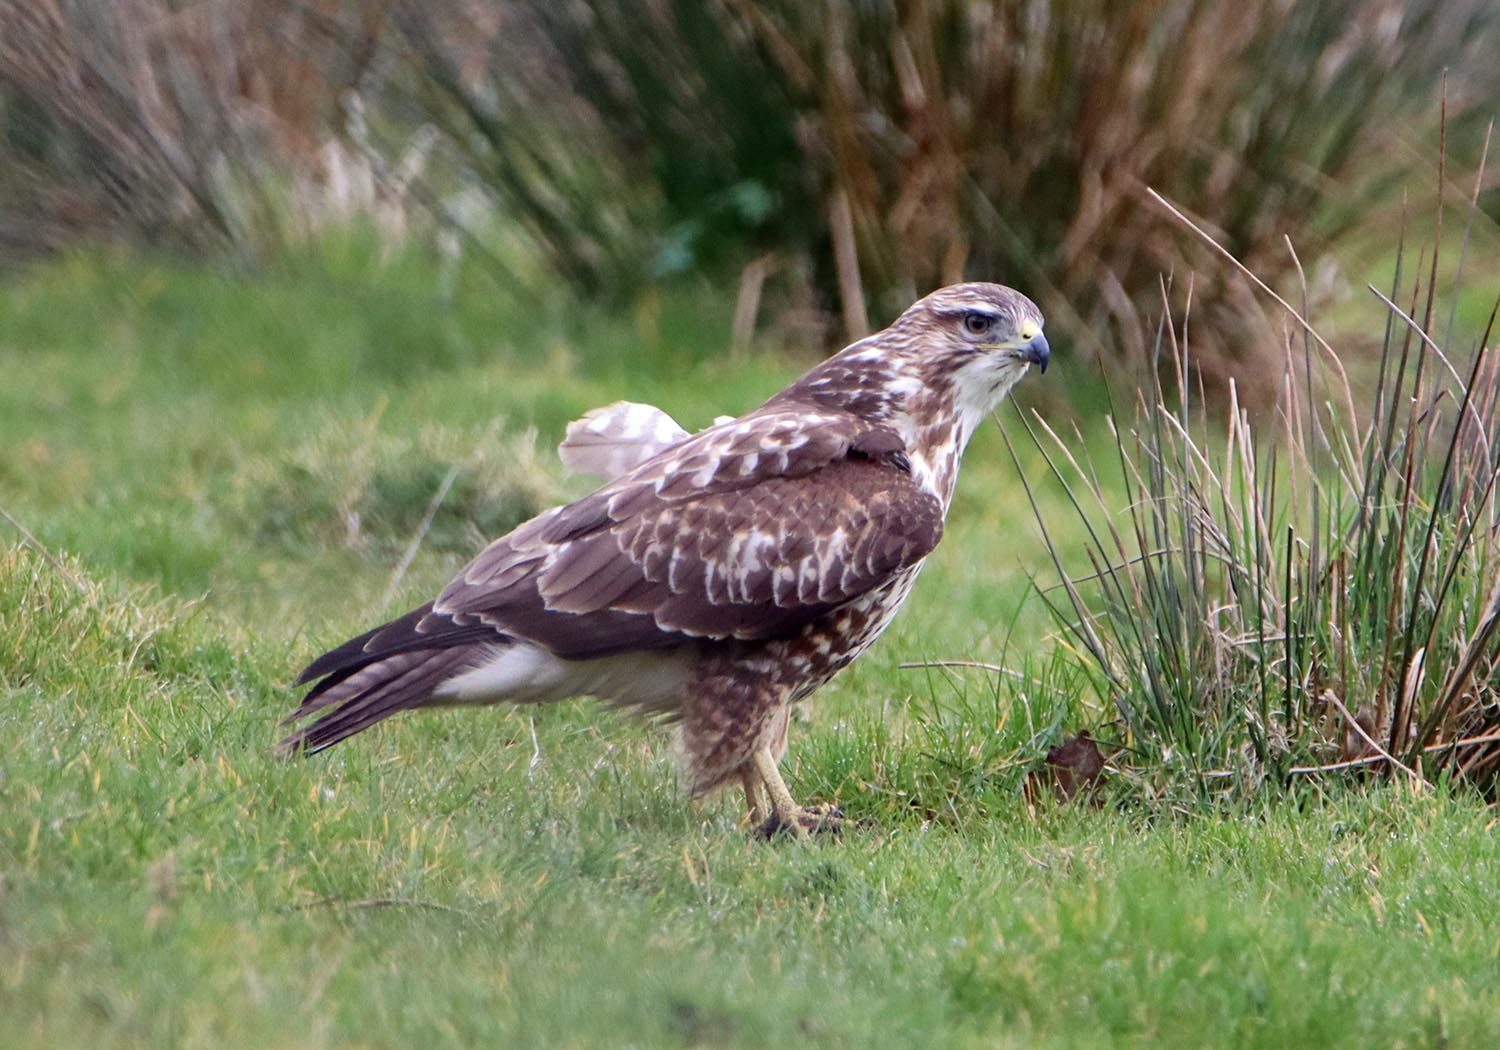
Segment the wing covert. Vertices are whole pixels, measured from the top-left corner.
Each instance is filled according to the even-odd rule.
[[[561,655],[597,655],[700,638],[766,639],[795,629],[877,586],[928,555],[942,535],[942,507],[905,470],[904,448],[896,433],[847,414],[779,408],[742,418],[691,437],[574,504],[545,513],[492,544],[439,597],[434,611],[534,641]]]

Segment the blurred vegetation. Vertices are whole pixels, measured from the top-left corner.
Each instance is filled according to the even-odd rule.
[[[1210,319],[1196,356],[1209,369],[1250,374],[1279,362],[1244,283],[1231,278],[1144,193],[1149,186],[1211,224],[1223,245],[1272,282],[1294,270],[1284,239],[1291,235],[1310,263],[1337,235],[1373,220],[1412,161],[1410,140],[1436,139],[1441,70],[1452,68],[1447,115],[1453,138],[1467,141],[1491,114],[1496,16],[1491,4],[1216,0],[1209,3],[795,3],[518,3],[517,26],[494,37],[482,108],[466,98],[452,109],[493,123],[490,145],[503,154],[506,131],[535,135],[534,114],[569,88],[591,152],[621,159],[601,204],[598,166],[580,168],[574,193],[549,197],[553,223],[577,231],[650,186],[671,230],[658,268],[741,258],[747,250],[773,251],[828,304],[840,299],[850,337],[890,316],[931,287],[969,277],[997,278],[1029,290],[1085,354],[1144,357],[1158,275],[1199,271],[1198,306]],[[610,258],[588,234],[564,249],[572,265],[607,283]],[[560,71],[539,82],[529,76],[523,57],[542,48]],[[537,193],[559,174],[539,166],[528,170]],[[428,33],[420,54],[441,55],[438,37]],[[1234,368],[1223,352],[1252,357]]]
[[[1320,292],[1338,283],[1315,263],[1344,235],[1396,220],[1402,178],[1434,156],[1444,69],[1451,181],[1473,172],[1500,83],[1493,56],[1500,16],[1486,0],[1409,4],[1370,0],[1334,5],[1308,0],[1033,4],[1021,0],[839,3],[472,0],[265,0],[183,5],[167,0],[0,0],[0,257],[13,263],[98,235],[257,260],[328,227],[370,217],[390,242],[417,236],[447,259],[477,256],[504,287],[532,287],[556,274],[583,296],[632,303],[651,285],[691,274],[739,288],[732,337],[822,347],[881,323],[927,289],[962,277],[999,279],[1032,293],[1078,352],[1111,363],[1147,360],[1158,275],[1198,273],[1196,361],[1213,383],[1237,374],[1243,398],[1273,397],[1281,350],[1247,286],[1146,197],[1151,186],[1208,225],[1224,246],[1273,284],[1295,272],[1290,237]]]
[[[287,222],[283,196],[305,175],[338,180],[339,151],[332,141],[338,93],[357,85],[375,58],[379,5],[323,0],[275,0],[185,5],[164,0],[0,0],[0,242],[0,259],[13,263],[87,238],[120,237],[139,244],[205,251],[263,243]],[[315,28],[337,24],[336,34]]]

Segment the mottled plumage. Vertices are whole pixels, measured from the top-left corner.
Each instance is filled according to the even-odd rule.
[[[284,749],[320,750],[404,708],[450,704],[547,701],[586,694],[680,722],[686,786],[694,796],[736,780],[744,785],[754,819],[774,828],[807,829],[818,815],[794,806],[774,767],[785,745],[789,705],[816,689],[863,651],[889,623],[942,532],[962,450],[974,429],[1031,363],[1047,365],[1040,313],[1028,299],[999,285],[969,284],[943,289],[916,303],[889,328],[829,358],[758,409],[690,435],[654,407],[623,403],[596,410],[571,426],[559,453],[573,468],[607,476],[605,485],[576,502],[546,511],[489,545],[433,602],[334,649],[309,665],[299,681],[315,683],[291,719],[324,713],[283,742]]]

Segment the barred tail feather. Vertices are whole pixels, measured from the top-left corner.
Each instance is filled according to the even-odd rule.
[[[276,748],[283,756],[298,752],[310,754],[323,750],[401,710],[425,706],[441,683],[471,668],[481,652],[478,645],[453,648],[402,652],[363,666],[346,677],[316,687],[285,722],[296,722],[326,709],[326,714],[283,739]]]

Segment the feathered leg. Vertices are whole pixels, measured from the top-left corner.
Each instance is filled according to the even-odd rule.
[[[731,660],[701,665],[692,688],[692,697],[683,714],[680,737],[686,785],[691,797],[699,797],[721,786],[738,781],[743,788],[750,817],[758,833],[766,838],[785,832],[802,838],[811,833],[837,831],[842,817],[834,807],[800,807],[795,803],[776,767],[779,757],[785,750],[790,712],[789,691],[769,681],[760,667]]]

